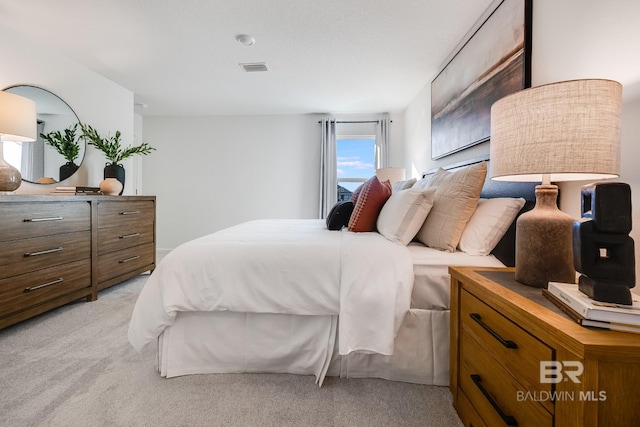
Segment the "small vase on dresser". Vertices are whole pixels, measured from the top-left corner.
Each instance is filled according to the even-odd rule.
[[[114,178],[121,183],[121,189],[115,194],[122,195],[124,187],[125,181],[125,170],[122,164],[110,163],[105,166],[103,176],[105,180],[109,178]]]
[[[123,185],[117,178],[105,178],[99,185],[100,190],[103,194],[108,195],[122,195]]]

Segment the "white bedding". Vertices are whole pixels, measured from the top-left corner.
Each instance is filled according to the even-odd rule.
[[[251,313],[274,313],[300,315],[339,315],[339,354],[345,355],[355,351],[391,355],[394,347],[394,338],[410,305],[413,276],[412,260],[408,248],[391,242],[377,233],[356,233],[327,230],[323,220],[261,220],[244,223],[183,244],[167,255],[149,278],[136,303],[129,328],[129,341],[138,350],[148,343],[156,340],[175,319],[177,313],[223,311]]]
[[[459,251],[453,253],[430,248],[420,243],[411,242],[408,246],[412,259],[414,272],[414,283],[411,300],[411,308],[431,310],[449,310],[450,294],[450,276],[448,272],[448,266],[471,266],[494,267],[505,267],[494,255],[484,256],[475,256]]]

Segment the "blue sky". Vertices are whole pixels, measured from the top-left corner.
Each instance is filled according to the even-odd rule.
[[[375,174],[374,162],[375,148],[375,141],[372,139],[339,139],[337,143],[337,172],[338,182],[342,177],[355,178],[369,178]],[[361,184],[357,182],[348,182],[340,183],[339,184],[352,191]]]

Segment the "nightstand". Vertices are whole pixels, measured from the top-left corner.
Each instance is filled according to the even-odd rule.
[[[540,290],[515,282],[513,269],[450,267],[451,281],[450,388],[453,395],[453,403],[465,426],[495,426],[510,425],[542,427],[547,426],[637,426],[640,421],[640,334],[589,329],[575,323],[544,297]]]

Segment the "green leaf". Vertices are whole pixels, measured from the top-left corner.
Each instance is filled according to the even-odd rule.
[[[64,134],[59,131],[53,131],[46,134],[41,133],[40,136],[47,144],[51,146],[69,162],[73,162],[78,157],[80,150],[79,141],[82,137],[82,135],[76,135],[78,124],[77,123],[64,130]]]
[[[93,146],[104,153],[106,158],[113,164],[117,164],[123,160],[134,155],[147,155],[156,149],[152,147],[147,143],[144,143],[137,146],[123,148],[121,144],[121,132],[117,130],[114,136],[101,137],[95,129],[89,125],[84,124],[80,124],[83,133],[83,137],[88,141],[88,144]]]

